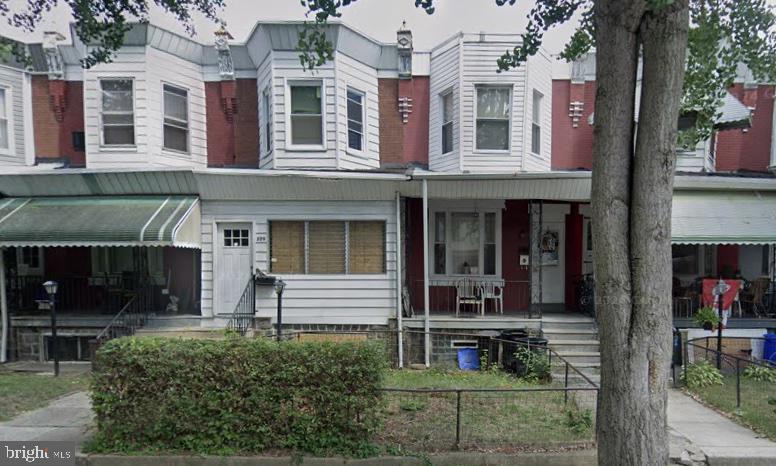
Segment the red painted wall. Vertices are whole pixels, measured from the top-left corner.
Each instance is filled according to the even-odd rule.
[[[717,268],[718,274],[727,277],[731,277],[735,272],[739,270],[739,249],[738,245],[719,245],[717,249]]]
[[[91,250],[87,247],[52,247],[48,248],[44,248],[44,263],[45,279],[61,279],[71,277],[87,277],[91,275]]]
[[[231,81],[205,82],[208,161],[209,167],[248,167],[257,168],[259,159],[259,138],[258,95],[256,79],[238,79]]]
[[[593,127],[589,123],[589,115],[594,112],[595,92],[595,82],[573,83],[569,80],[553,80],[552,116],[552,156],[551,165],[553,170],[592,169],[592,153]],[[575,129],[572,119],[569,115],[571,102],[583,102],[582,114]]]
[[[577,309],[577,296],[575,284],[576,277],[582,275],[583,259],[583,236],[584,232],[583,223],[583,217],[579,212],[579,203],[572,203],[570,213],[566,215],[565,223],[565,304],[567,309]]]
[[[37,159],[56,159],[65,158],[69,160],[72,167],[85,167],[85,152],[74,148],[72,142],[72,132],[84,132],[83,91],[82,82],[78,81],[49,80],[47,76],[38,75],[32,76],[31,89],[35,151]]]
[[[744,89],[742,84],[737,83],[729,91],[748,107],[753,107],[752,126],[747,130],[732,130],[720,132],[717,139],[716,154],[716,170],[721,171],[750,171],[765,172],[770,164],[774,97],[774,85],[761,85],[753,89]]]

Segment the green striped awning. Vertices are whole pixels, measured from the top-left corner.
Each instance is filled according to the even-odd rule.
[[[200,215],[198,198],[187,196],[112,196],[108,197],[66,197],[6,198],[0,199],[0,246],[172,246],[194,248],[200,248]]]

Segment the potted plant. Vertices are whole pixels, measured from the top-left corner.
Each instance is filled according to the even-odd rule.
[[[717,325],[719,325],[720,321],[719,317],[716,312],[711,306],[706,306],[699,309],[694,316],[695,323],[701,326],[706,330],[710,331],[715,329]]]

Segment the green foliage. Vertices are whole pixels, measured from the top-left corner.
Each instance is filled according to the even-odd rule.
[[[86,69],[98,63],[110,61],[114,52],[120,48],[123,43],[125,33],[131,29],[131,21],[148,22],[150,1],[146,0],[80,0],[63,2],[70,8],[75,21],[75,32],[79,39],[85,43],[96,46],[80,61]],[[195,32],[191,19],[191,14],[196,11],[212,21],[219,21],[218,12],[225,4],[225,0],[153,0],[153,3],[182,24],[190,35]],[[46,14],[57,6],[61,0],[29,0],[17,11],[12,11],[7,1],[0,2],[0,15],[5,17],[11,26],[31,32],[40,24]]]
[[[711,365],[708,361],[703,360],[689,365],[681,375],[681,379],[689,389],[698,389],[708,387],[714,385],[723,385],[723,377],[720,371],[715,367]]]
[[[401,401],[399,405],[399,408],[404,411],[413,412],[421,411],[426,408],[426,404],[423,400],[413,398],[409,398]]]
[[[523,364],[525,372],[521,377],[527,381],[538,382],[545,382],[550,380],[550,364],[545,354],[530,350],[527,346],[519,346],[514,353],[515,357]]]
[[[568,409],[566,412],[566,426],[573,432],[577,434],[583,434],[589,431],[593,425],[593,415],[590,409],[581,410],[575,409]]]
[[[123,338],[110,341],[99,350],[95,366],[92,400],[98,426],[92,450],[101,452],[176,451],[210,454],[252,453],[272,449],[286,449],[321,454],[369,455],[375,451],[371,438],[379,427],[382,381],[385,369],[383,348],[373,343],[278,342],[261,339],[190,340],[155,338]]]
[[[743,372],[743,377],[756,381],[763,382],[776,383],[776,370],[771,368],[754,364],[750,364]]]
[[[695,314],[693,318],[694,322],[702,327],[706,323],[711,323],[714,328],[721,322],[717,313],[711,306],[706,306],[699,309]]]

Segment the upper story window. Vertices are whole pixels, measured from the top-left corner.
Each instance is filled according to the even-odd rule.
[[[9,117],[11,113],[9,108],[10,98],[8,89],[4,88],[0,88],[0,150],[8,150],[10,147],[10,141],[11,137],[10,132]]]
[[[477,98],[476,125],[476,149],[488,151],[509,151],[511,100],[511,87],[502,87],[480,86],[476,88]]]
[[[271,128],[272,122],[271,117],[270,94],[269,87],[262,92],[262,112],[264,120],[263,130],[264,132],[264,153],[269,154],[272,150],[272,143]]]
[[[442,123],[442,152],[444,155],[453,151],[453,94],[451,90],[441,95]]]
[[[164,84],[163,88],[164,100],[164,123],[163,148],[181,152],[188,152],[189,148],[188,103],[188,90]]]
[[[357,151],[362,151],[364,143],[364,133],[363,129],[364,115],[364,93],[351,89],[347,89],[347,109],[348,131],[348,148]]]
[[[106,79],[100,81],[101,89],[101,127],[103,145],[135,145],[134,122],[133,86],[132,79]]]
[[[290,107],[291,145],[300,146],[323,146],[322,84],[289,84],[291,103]]]
[[[535,154],[541,154],[541,107],[543,98],[542,94],[535,90],[533,91],[532,108],[531,143],[531,152]]]

